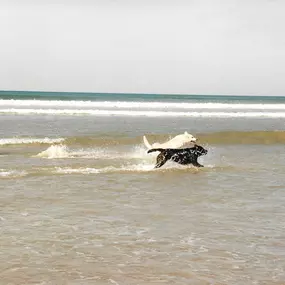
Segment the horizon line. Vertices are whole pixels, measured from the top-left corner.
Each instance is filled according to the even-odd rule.
[[[146,93],[126,92],[128,93],[120,92],[90,92],[82,91],[84,92],[74,91],[49,91],[29,90],[0,90],[0,96],[2,92],[3,93],[30,93],[59,94],[68,95],[66,94],[81,95],[79,94],[86,95],[138,95],[149,95],[176,96],[210,96],[231,97],[281,97],[285,97],[285,95],[260,95],[254,94],[256,95],[242,94],[197,94],[165,93]]]

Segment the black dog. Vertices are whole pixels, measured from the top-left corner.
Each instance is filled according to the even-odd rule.
[[[169,160],[171,160],[183,165],[186,165],[191,164],[197,167],[203,167],[203,165],[199,164],[197,160],[199,156],[206,155],[208,151],[201,146],[197,145],[195,145],[195,146],[191,148],[177,149],[172,149],[166,148],[168,149],[157,148],[148,150],[148,154],[149,153],[157,151],[160,151],[160,153],[157,157],[157,161],[155,167],[156,168],[158,168],[162,166]]]

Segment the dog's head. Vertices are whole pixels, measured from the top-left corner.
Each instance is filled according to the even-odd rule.
[[[183,135],[185,143],[186,142],[188,142],[195,143],[197,140],[194,136],[185,131]]]
[[[208,151],[201,146],[199,145],[195,145],[193,148],[196,155],[199,156],[206,155]]]

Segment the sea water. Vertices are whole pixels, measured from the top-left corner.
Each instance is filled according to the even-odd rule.
[[[285,110],[285,97],[193,96],[136,94],[101,94],[14,92],[1,92],[0,97],[0,213],[1,233],[0,268],[2,284],[242,284],[285,284],[285,178],[285,134],[284,130]],[[205,168],[198,169],[169,162],[160,169],[153,169],[156,153],[148,154],[142,138],[145,134],[150,142],[163,142],[185,131],[191,133],[209,152],[198,160]]]

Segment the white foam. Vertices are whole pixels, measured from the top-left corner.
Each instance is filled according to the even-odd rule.
[[[207,117],[228,118],[232,117],[235,118],[252,117],[259,118],[285,118],[285,112],[221,112],[190,112],[156,111],[149,111],[145,110],[141,111],[125,110],[117,110],[109,109],[111,110],[87,109],[22,109],[13,108],[9,109],[0,109],[0,113],[4,114],[8,114],[31,115],[31,114],[38,115],[80,115],[103,116],[120,116],[143,117]]]
[[[152,171],[154,170],[153,165],[154,164],[140,164],[136,165],[132,165],[117,167],[110,166],[108,167],[98,168],[82,167],[78,168],[64,167],[57,167],[55,170],[56,173],[61,174],[76,174],[74,173],[83,174],[94,174],[103,173],[124,172],[143,172]]]
[[[99,170],[101,169],[89,168],[67,168],[69,167],[63,168],[59,167],[57,168],[56,168],[55,172],[59,174],[77,174],[75,173],[84,174],[93,174],[102,172]]]
[[[53,145],[36,155],[38,156],[38,157],[51,159],[58,158],[66,158],[70,156],[67,146],[63,145]]]
[[[0,178],[9,178],[22,177],[27,175],[27,172],[26,172],[22,170],[21,171],[17,170],[10,170],[0,169]]]
[[[147,151],[145,147],[144,146],[136,145],[131,151],[126,154],[129,158],[147,159],[152,157],[158,155],[154,153],[147,154]]]
[[[285,110],[285,104],[278,104],[256,103],[217,103],[213,102],[209,103],[201,103],[177,102],[145,102],[109,101],[81,101],[71,100],[69,101],[53,100],[6,100],[2,99],[0,102],[0,106],[6,106],[29,107],[55,107],[60,108],[64,107],[85,108],[104,108],[135,109],[133,108],[140,109],[144,108],[147,109],[213,109],[240,109],[263,110]]]
[[[76,168],[70,167],[56,167],[54,171],[55,173],[62,174],[95,174],[104,173],[125,172],[150,172],[155,171],[176,170],[183,170],[191,168],[195,169],[194,168],[190,166],[185,166],[170,162],[163,166],[163,168],[155,169],[154,167],[155,163],[154,161],[150,163],[145,162],[138,164],[128,164],[117,167],[111,166],[101,168],[83,167]]]
[[[64,138],[49,138],[45,137],[47,138],[4,138],[0,139],[0,145],[6,145],[25,144],[34,144],[32,143],[47,144],[60,143],[64,141]]]

